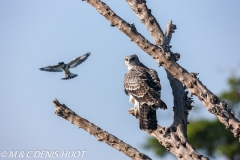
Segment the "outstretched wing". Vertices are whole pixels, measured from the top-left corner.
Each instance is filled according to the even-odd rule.
[[[61,65],[54,65],[45,67],[41,68],[38,68],[43,71],[54,72],[62,72],[63,71],[61,67]]]
[[[86,53],[86,54],[74,59],[70,62],[68,64],[69,68],[74,68],[81,64],[83,62],[90,56],[90,52]]]
[[[135,66],[134,68],[130,70],[125,74],[124,81],[124,86],[126,93],[130,94],[141,104],[146,104],[150,106],[158,107],[162,108],[161,104],[160,93],[161,88],[158,86],[161,84],[157,84],[157,81],[154,81],[154,80],[148,71],[150,70],[140,66]]]

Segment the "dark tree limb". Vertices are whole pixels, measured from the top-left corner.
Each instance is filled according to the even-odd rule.
[[[152,37],[153,38],[156,45],[161,46],[162,46],[165,52],[171,51],[170,50],[170,43],[172,35],[176,29],[176,25],[172,24],[172,21],[169,22],[166,27],[166,31],[164,37],[162,38],[163,33],[161,28],[157,21],[151,13],[151,11],[147,6],[145,1],[140,3],[140,2],[133,0],[127,0],[128,3],[137,16],[146,27],[149,32],[151,33]],[[187,117],[188,113],[187,109],[192,109],[187,106],[187,104],[188,98],[186,94],[185,90],[181,82],[180,82],[176,79],[165,69],[172,89],[172,91],[174,98],[174,119],[173,126],[177,126],[178,124],[182,124],[183,129],[184,133],[182,134],[186,135],[187,127]],[[160,43],[156,44],[159,40],[164,43]],[[177,56],[176,59],[177,61],[179,58],[180,56],[179,55],[177,60]],[[159,38],[159,32],[161,36]],[[187,139],[187,135],[185,138]]]
[[[115,26],[119,28],[119,30],[123,32],[145,52],[155,59],[159,65],[164,67],[171,75],[185,85],[192,95],[196,95],[199,99],[206,107],[210,113],[214,114],[226,127],[228,129],[234,134],[234,136],[240,140],[240,122],[235,116],[233,111],[227,108],[227,104],[224,102],[219,100],[219,98],[215,95],[203,85],[201,81],[197,78],[195,73],[190,73],[176,62],[176,55],[171,52],[165,52],[163,47],[156,45],[152,44],[138,32],[135,26],[128,23],[118,16],[103,2],[99,0],[86,0],[86,2],[90,4],[97,9],[99,13],[103,15],[103,16],[111,22],[111,26]],[[145,3],[145,0],[137,0],[141,3]]]
[[[174,106],[173,108],[174,112],[174,119],[173,123],[170,128],[169,132],[173,132],[168,135],[175,137],[180,137],[181,141],[185,143],[188,143],[187,136],[188,113],[188,109],[191,109],[187,103],[189,99],[181,82],[173,77],[169,72],[165,69],[168,78],[172,89],[173,98]],[[172,24],[172,21],[169,22],[166,27],[166,31],[164,37],[157,37],[160,35],[156,33],[161,33],[162,36],[162,31],[157,21],[151,13],[149,9],[147,7],[146,3],[138,3],[137,1],[133,0],[127,0],[128,3],[137,16],[146,27],[147,29],[151,34],[154,40],[155,44],[158,42],[158,39],[161,39],[162,44],[157,44],[158,46],[162,46],[165,52],[169,52],[170,50],[170,43],[172,35],[172,34],[176,28],[176,25]],[[179,158],[181,158],[183,154],[179,154],[172,150],[179,150],[171,144],[176,144],[182,142],[178,142],[178,140],[174,138],[171,142],[173,143],[167,142],[168,146],[172,146],[167,148],[169,150]],[[186,149],[187,153],[192,153],[194,150],[196,156],[194,157],[198,157],[202,156],[197,153],[196,153],[193,148],[189,143],[188,145],[188,149]],[[192,157],[185,156],[184,158],[187,159],[192,159]],[[162,140],[157,137],[156,137],[159,141],[162,145]],[[176,133],[176,128],[179,128]],[[165,148],[167,147],[165,144]],[[191,107],[191,102],[190,105]]]
[[[153,132],[148,132],[148,134],[156,138],[159,142],[161,144],[170,152],[174,154],[178,159],[189,160],[208,160],[208,157],[204,157],[204,156],[196,152],[194,148],[188,142],[185,137],[183,129],[182,124],[179,124],[175,127],[171,126],[173,127],[167,128],[158,126],[157,130],[156,130]]]
[[[162,30],[161,29],[159,24],[155,18],[152,14],[150,8],[149,10],[146,4],[146,1],[144,0],[139,1],[135,0],[126,0],[133,11],[134,11],[136,15],[140,20],[146,27],[147,29],[150,33],[154,40],[154,43],[159,46],[163,46],[164,42],[164,35]]]
[[[148,156],[140,152],[139,151],[128,144],[119,139],[113,135],[103,130],[97,126],[85,119],[79,116],[73,111],[70,109],[64,104],[60,104],[58,100],[56,98],[53,102],[55,106],[55,114],[67,120],[73,124],[74,124],[80,128],[81,128],[88,132],[92,135],[96,137],[98,140],[99,141],[103,142],[116,149],[122,152],[129,157],[134,160],[152,160]]]
[[[53,102],[55,106],[55,114],[56,114],[61,117],[73,124],[74,124],[79,128],[81,128],[88,132],[92,135],[96,137],[98,140],[103,142],[122,152],[129,157],[134,160],[152,160],[148,156],[140,152],[136,149],[120,140],[116,137],[103,130],[97,126],[85,119],[79,116],[73,111],[64,104],[59,103],[59,102],[56,98]],[[183,135],[175,134],[181,131],[178,131],[182,129],[180,125],[177,127],[166,128],[158,126],[157,130],[153,132],[146,132],[150,135],[156,137],[159,141],[166,149],[174,154],[179,158],[186,159],[206,160],[209,159],[197,153],[194,149],[183,137]],[[184,153],[188,153],[189,154],[184,154]]]

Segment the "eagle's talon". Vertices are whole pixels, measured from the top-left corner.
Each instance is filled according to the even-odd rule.
[[[138,113],[136,108],[133,108],[129,109],[128,113],[131,114],[137,118],[139,117]]]

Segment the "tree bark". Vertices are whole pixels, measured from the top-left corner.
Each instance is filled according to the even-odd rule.
[[[98,140],[99,141],[103,142],[116,149],[122,152],[129,157],[134,160],[152,160],[148,156],[140,152],[139,151],[128,144],[119,139],[113,135],[103,130],[97,126],[85,119],[79,116],[73,111],[70,109],[64,104],[60,104],[58,100],[56,98],[53,102],[55,106],[55,114],[69,121],[70,123],[74,124],[80,128],[81,128],[88,132],[92,135],[96,137]]]
[[[116,137],[105,131],[100,128],[87,120],[83,118],[78,115],[64,104],[59,103],[59,102],[56,98],[53,102],[55,106],[55,114],[67,120],[71,123],[76,125],[79,128],[81,128],[88,132],[92,135],[96,137],[99,141],[103,142],[122,152],[129,157],[134,160],[152,160],[148,156],[140,152],[136,149]],[[185,139],[183,135],[179,135],[178,133],[182,133],[181,128],[181,124],[176,127],[166,128],[159,126],[158,127],[154,132],[146,132],[150,135],[156,137],[161,144],[169,151],[175,155],[180,159],[184,159],[203,160],[207,160],[208,158],[201,155],[197,153],[194,149]]]
[[[164,51],[166,52],[170,51],[170,44],[172,35],[175,31],[176,27],[176,25],[172,24],[172,21],[169,22],[166,27],[166,31],[164,36],[161,28],[154,16],[151,14],[151,10],[147,8],[146,2],[145,0],[139,1],[131,0],[127,0],[128,3],[137,16],[146,27],[149,32],[151,33],[152,37],[154,40],[155,44],[159,46],[163,46]],[[182,134],[186,135],[188,111],[186,111],[192,109],[191,102],[189,105],[189,99],[182,84],[176,79],[165,69],[168,78],[170,82],[170,87],[171,85],[174,101],[173,99],[174,105],[174,119],[173,126],[177,126],[177,125],[182,123],[183,131],[186,132]],[[176,54],[176,60],[180,58],[180,54]],[[187,136],[184,137],[187,139]]]
[[[170,128],[175,128],[170,130],[170,132],[174,132],[169,136],[181,137],[181,142],[177,142],[176,143],[177,139],[173,139],[172,143],[167,143],[170,147],[173,144],[184,142],[184,144],[188,141],[187,138],[188,111],[192,109],[191,102],[193,101],[187,96],[188,92],[185,92],[185,90],[181,82],[180,82],[176,79],[165,69],[168,78],[172,89],[173,99],[174,105],[173,109],[174,113],[174,119],[173,123]],[[162,46],[165,52],[169,52],[170,50],[170,45],[172,34],[176,28],[176,25],[172,24],[172,21],[169,22],[166,27],[166,31],[164,36],[159,24],[158,23],[154,16],[151,14],[151,10],[149,10],[145,2],[145,1],[140,2],[133,0],[127,0],[128,3],[137,16],[146,27],[149,32],[151,33],[152,37],[153,38],[156,45],[161,46]],[[187,153],[195,152],[195,157],[200,157],[203,155],[200,155],[194,151],[194,150],[190,144],[188,144],[189,148],[188,150],[183,153],[189,152]],[[179,154],[175,152],[174,154],[179,158],[183,157],[182,154]],[[176,54],[176,60],[180,58],[180,54]],[[188,158],[192,159],[192,157],[189,157],[185,155],[184,159]],[[159,141],[161,143],[162,143],[160,139],[156,137]],[[176,128],[179,128],[176,133]],[[172,147],[173,150],[177,147]],[[167,147],[166,145],[165,148]]]
[[[55,114],[67,120],[71,123],[74,124],[80,128],[81,128],[88,132],[92,135],[96,137],[98,140],[103,142],[122,152],[129,157],[134,160],[152,160],[148,156],[140,152],[136,149],[131,146],[120,140],[116,137],[105,131],[100,128],[87,120],[79,116],[73,111],[64,104],[59,103],[59,102],[56,98],[53,102],[55,106]],[[208,158],[203,156],[203,155],[198,154],[192,146],[185,140],[184,135],[179,134],[179,133],[183,133],[183,131],[181,131],[181,124],[176,127],[165,128],[160,126],[153,132],[146,132],[150,135],[153,136],[158,139],[161,144],[169,151],[175,155],[180,159],[184,159],[203,160],[207,160]]]
[[[146,132],[150,135],[155,137],[166,149],[172,153],[179,159],[209,159],[196,152],[194,148],[188,143],[187,138],[188,110],[191,110],[192,98],[188,97],[188,91],[185,91],[185,86],[193,96],[195,94],[206,107],[210,113],[214,114],[234,135],[240,142],[240,121],[234,116],[235,112],[227,108],[228,105],[222,101],[202,84],[202,83],[197,77],[197,73],[190,73],[176,62],[181,56],[177,53],[172,53],[171,50],[170,42],[176,26],[170,21],[167,25],[165,35],[163,32],[155,17],[151,14],[151,10],[147,6],[145,0],[127,0],[129,5],[150,33],[151,34],[155,44],[152,44],[138,32],[134,24],[129,24],[111,10],[110,7],[100,0],[86,0],[86,2],[92,5],[102,15],[108,20],[110,21],[111,25],[118,27],[120,31],[124,32],[135,44],[157,61],[158,65],[164,67],[171,85],[174,99],[174,120],[172,125],[167,128],[158,126],[157,130],[150,132]],[[93,135],[100,141],[102,141],[121,151],[132,159],[150,159],[149,157],[138,151],[134,148],[118,139],[117,138],[77,115],[63,104],[60,104],[56,99],[54,102],[56,109],[55,113]]]
[[[240,121],[236,118],[234,114],[235,114],[233,110],[227,108],[227,103],[220,101],[218,97],[215,95],[203,85],[201,81],[197,78],[195,73],[190,73],[185,69],[179,65],[176,61],[179,57],[175,54],[170,51],[165,52],[166,48],[165,44],[161,40],[163,36],[161,31],[159,31],[159,41],[155,40],[159,45],[152,44],[138,32],[134,24],[130,24],[125,21],[117,15],[103,2],[99,0],[86,0],[86,2],[92,5],[101,14],[108,20],[111,22],[111,26],[115,26],[119,28],[119,30],[123,32],[138,46],[156,60],[159,65],[164,67],[174,78],[178,79],[181,83],[185,85],[191,94],[192,95],[196,95],[199,99],[206,107],[210,113],[214,114],[226,127],[228,129],[234,134],[234,136],[240,140]],[[140,0],[132,1],[128,0],[129,3],[132,3],[131,7],[138,12],[139,16],[146,6],[146,0]],[[151,29],[151,24],[157,26],[161,27],[155,23],[157,22],[153,20],[148,22],[147,29],[148,27],[150,32],[155,31]],[[169,46],[167,48],[168,49],[171,47]],[[149,14],[149,10],[145,10],[148,11]],[[152,34],[153,36],[156,34]],[[152,16],[153,19],[155,18]]]

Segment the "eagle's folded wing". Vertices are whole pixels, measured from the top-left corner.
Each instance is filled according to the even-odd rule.
[[[154,86],[155,90],[160,91],[161,89],[161,87],[160,80],[156,71],[152,69],[149,69],[148,73],[149,73],[154,83],[152,83]]]
[[[136,67],[136,69],[133,69],[126,73],[124,79],[124,86],[126,93],[131,94],[141,105],[141,103],[145,103],[152,106],[153,105],[159,106],[160,98],[159,93],[159,89],[158,85],[156,85],[154,81],[148,72],[146,72],[146,70],[140,67]]]

